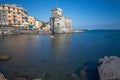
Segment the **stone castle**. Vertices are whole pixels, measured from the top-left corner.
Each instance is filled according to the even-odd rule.
[[[62,12],[62,9],[58,8],[54,8],[53,10],[52,8],[52,17],[50,17],[50,22],[51,28],[53,33],[71,33],[72,31],[72,19],[64,16]]]

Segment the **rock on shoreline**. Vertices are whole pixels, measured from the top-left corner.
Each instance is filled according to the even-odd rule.
[[[2,73],[0,73],[0,80],[6,80],[6,79]]]
[[[99,74],[100,76],[100,80],[120,80],[120,58],[115,56],[111,56],[109,57],[105,56],[104,58],[98,60],[100,61],[97,63],[101,63],[100,64],[98,68]]]

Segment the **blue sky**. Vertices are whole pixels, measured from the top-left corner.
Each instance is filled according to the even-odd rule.
[[[72,18],[74,28],[78,28],[93,29],[120,29],[120,0],[58,0],[58,7],[63,9],[63,14],[68,17]],[[3,4],[16,4],[20,5],[27,10],[29,15],[33,16],[38,19],[44,21],[49,21],[49,17],[51,16],[51,9],[56,7],[56,0],[0,0],[0,3]]]

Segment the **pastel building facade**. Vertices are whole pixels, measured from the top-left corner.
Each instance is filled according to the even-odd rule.
[[[33,17],[32,16],[28,16],[28,20],[27,20],[29,24],[29,27],[32,28],[40,28],[42,26],[42,22],[38,20],[37,20]]]
[[[1,4],[0,7],[0,25],[6,25],[19,26],[24,26],[27,21],[27,16],[28,18],[27,11],[25,9],[20,6],[18,6],[14,4]]]
[[[32,28],[35,26],[35,21],[36,21],[34,17],[30,16],[28,16],[28,20],[27,20],[29,24],[29,27]]]
[[[38,20],[35,21],[35,26],[36,28],[40,28],[42,26],[42,22]]]
[[[52,8],[52,17],[50,17],[50,25],[53,33],[68,33],[72,32],[72,19],[67,17],[63,16],[62,9],[58,8],[54,8],[53,10]]]

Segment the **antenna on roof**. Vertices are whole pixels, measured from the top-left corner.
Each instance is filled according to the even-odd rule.
[[[58,1],[56,0],[56,9],[58,6]]]

